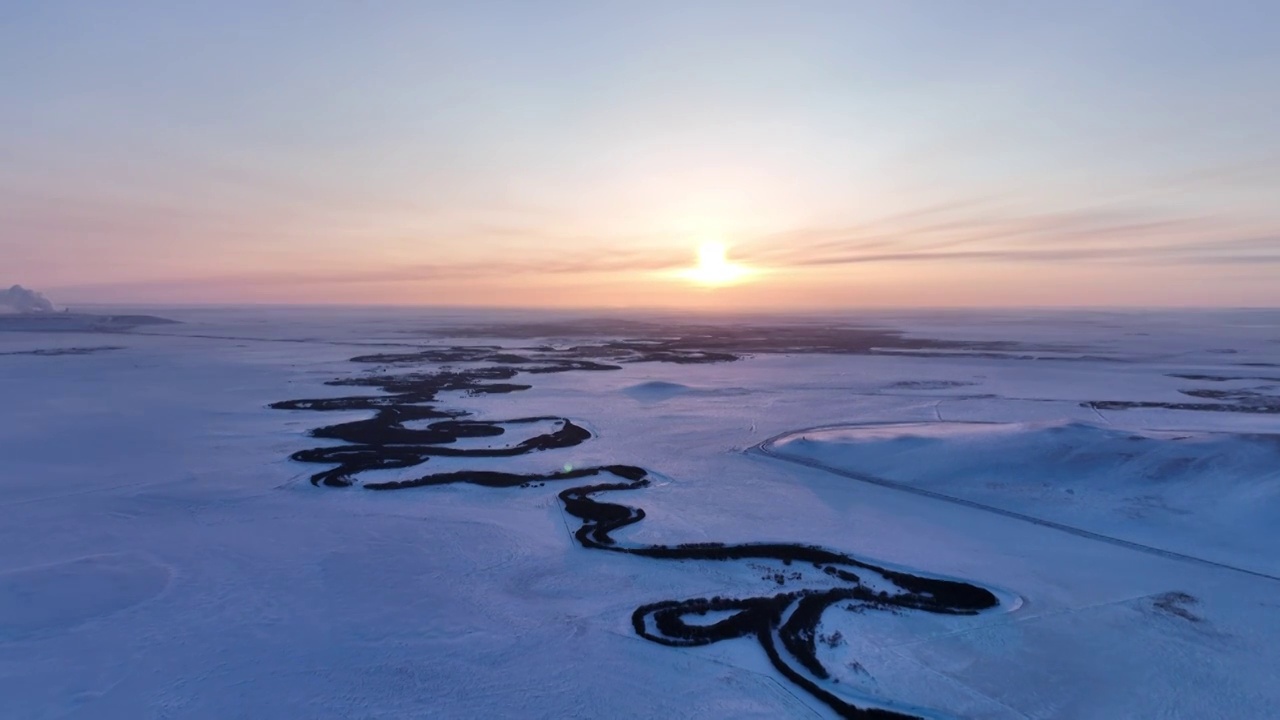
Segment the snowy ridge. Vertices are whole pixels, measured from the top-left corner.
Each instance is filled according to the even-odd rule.
[[[950,501],[964,503],[1059,529],[1140,549],[1280,580],[1280,543],[1269,530],[1280,520],[1280,437],[1193,431],[1136,431],[1076,422],[1020,423],[963,422],[845,424],[785,433],[757,446],[766,454]],[[1252,567],[1224,560],[1245,555],[1257,563]]]

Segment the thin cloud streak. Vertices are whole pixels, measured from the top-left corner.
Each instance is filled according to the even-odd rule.
[[[140,290],[175,289],[194,286],[292,287],[430,283],[459,283],[492,280],[532,280],[556,276],[611,274],[634,276],[638,272],[660,273],[689,266],[689,258],[672,253],[656,256],[634,253],[617,256],[544,261],[511,261],[497,263],[420,264],[398,268],[341,272],[241,274],[148,281],[77,284],[60,288],[84,291],[122,288]],[[1241,238],[1211,243],[1135,247],[1045,248],[952,250],[915,250],[792,258],[785,263],[761,268],[772,273],[873,264],[954,262],[959,261],[1041,264],[1119,262],[1152,265],[1280,265],[1280,236],[1255,238]]]
[[[523,261],[415,264],[396,268],[357,270],[338,272],[285,272],[230,274],[185,277],[181,279],[147,280],[63,285],[61,289],[85,290],[119,288],[171,288],[194,285],[241,285],[264,286],[287,285],[345,285],[524,278],[551,276],[670,271],[687,266],[690,260],[687,254],[670,253],[658,255],[636,251],[604,258],[583,257],[533,262]]]
[[[964,260],[978,260],[1008,262],[1038,262],[1140,260],[1149,263],[1180,264],[1237,264],[1243,262],[1280,263],[1280,242],[1276,242],[1276,255],[1257,254],[1241,256],[1231,255],[1215,255],[1209,252],[1213,247],[1176,247],[1102,248],[1042,250],[1029,249],[937,251],[904,252],[817,258],[795,263],[792,267],[814,267],[899,262],[930,262]]]
[[[1167,217],[1156,211],[1110,206],[1041,213],[1003,213],[994,209],[997,200],[987,199],[940,204],[890,215],[853,226],[800,228],[748,237],[731,245],[731,258],[775,277],[815,269],[874,264],[959,262],[964,263],[1190,265],[1268,265],[1280,263],[1280,232],[1261,232],[1209,216]],[[439,257],[435,261],[395,265],[393,258],[369,259],[353,247],[349,258],[344,259],[342,245],[297,260],[293,270],[239,273],[229,267],[183,278],[141,276],[110,281],[52,285],[76,290],[240,286],[267,288],[363,285],[503,281],[525,286],[578,276],[600,275],[637,280],[691,266],[695,248],[672,247],[670,238],[653,235],[594,239],[588,234],[557,232],[549,228],[490,224],[459,232],[450,242],[467,242],[466,237],[502,239],[506,245],[500,261]],[[441,242],[441,238],[405,236],[390,236],[405,244]],[[158,223],[180,225],[186,217],[176,214]],[[222,228],[234,236],[239,227]]]
[[[989,204],[970,203],[905,213],[845,229],[817,228],[763,236],[746,243],[736,260],[779,269],[876,263],[954,261],[1029,262],[1073,262],[1122,261],[1174,263],[1221,263],[1247,249],[1262,250],[1254,255],[1270,262],[1268,251],[1280,249],[1273,223],[1261,227],[1242,221],[1228,221],[1212,216],[1170,216],[1162,211],[1113,205],[1063,211],[1026,214],[993,212]]]

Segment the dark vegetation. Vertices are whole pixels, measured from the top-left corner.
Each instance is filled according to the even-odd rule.
[[[19,351],[12,351],[0,352],[0,356],[11,356],[22,355],[45,356],[78,355],[85,355],[116,350],[125,349],[121,346],[93,346],[87,347],[48,348]]]
[[[141,326],[169,324],[175,324],[179,321],[147,315],[100,315],[84,313],[58,312],[35,312],[33,313],[0,313],[0,331],[55,332],[123,332]]]
[[[600,494],[643,489],[649,485],[647,469],[619,464],[538,474],[470,470],[430,474],[407,480],[363,483],[365,489],[384,490],[462,483],[498,488],[541,486],[545,483],[599,478],[599,482],[566,488],[557,495],[566,512],[581,521],[573,536],[585,548],[667,561],[777,563],[792,569],[765,574],[778,585],[778,592],[754,597],[718,597],[660,601],[638,607],[631,618],[637,635],[670,646],[698,646],[741,637],[755,638],[780,674],[846,718],[886,719],[912,717],[900,713],[855,705],[822,685],[832,677],[818,659],[817,642],[833,647],[844,640],[837,635],[820,636],[818,629],[824,611],[836,605],[856,611],[920,611],[945,614],[973,614],[999,605],[991,591],[968,583],[920,576],[875,565],[846,554],[818,546],[784,543],[634,545],[619,541],[612,534],[645,518],[643,508],[598,500]],[[517,392],[531,386],[512,382],[517,376],[576,371],[608,371],[630,362],[707,363],[737,360],[724,343],[707,338],[710,350],[684,338],[657,341],[617,341],[559,349],[546,346],[511,351],[489,346],[434,348],[417,352],[361,356],[352,360],[386,369],[428,363],[477,366],[425,372],[384,373],[331,381],[330,385],[376,388],[384,394],[277,402],[272,407],[291,410],[369,410],[374,417],[317,428],[311,436],[346,443],[294,452],[293,460],[333,466],[311,476],[313,484],[334,487],[352,486],[360,473],[372,470],[415,467],[435,457],[504,457],[577,445],[592,437],[588,431],[566,418],[543,416],[497,421],[467,420],[463,411],[438,409],[435,404],[441,391],[461,391],[475,395]],[[507,426],[551,421],[556,429],[503,447],[451,447],[462,438],[501,437]],[[799,567],[812,567],[822,579],[815,588],[783,589],[804,577]],[[762,348],[786,339],[745,338],[747,347]],[[891,341],[892,333],[866,332],[863,343]],[[712,622],[705,622],[709,613],[727,614]],[[406,425],[428,420],[422,429]]]
[[[1217,412],[1231,412],[1255,414],[1280,414],[1280,395],[1275,394],[1276,386],[1259,386],[1250,388],[1195,388],[1178,390],[1181,394],[1201,400],[1208,400],[1213,402],[1108,401],[1095,401],[1084,403],[1085,406],[1101,410],[1117,410],[1139,408],[1157,408]],[[1271,377],[1234,377],[1203,375],[1171,375],[1178,378],[1211,382],[1225,382],[1235,380],[1257,380],[1276,381],[1280,379]]]
[[[1280,376],[1229,376],[1196,374],[1170,374],[1167,376],[1175,378],[1193,380],[1215,382],[1220,382],[1253,380],[1280,383]]]
[[[1140,401],[1090,401],[1081,405],[1099,410],[1118,410],[1148,408],[1156,408],[1178,410],[1245,413],[1252,414],[1280,414],[1280,399],[1273,399],[1265,402],[1242,404]]]
[[[1195,613],[1189,608],[1198,604],[1198,599],[1184,592],[1174,591],[1160,594],[1152,598],[1152,605],[1155,610],[1170,616],[1179,618],[1194,623],[1203,623],[1205,619]]]
[[[937,390],[976,385],[977,383],[967,381],[949,380],[907,380],[893,383],[886,387],[893,389]]]
[[[962,354],[977,353],[1006,353],[1033,349],[1019,343],[1000,341],[981,342],[910,337],[897,329],[843,325],[826,320],[807,322],[790,321],[781,325],[766,318],[709,324],[678,321],[667,322],[601,318],[532,323],[436,328],[409,333],[430,337],[448,337],[539,339],[557,338],[570,345],[588,340],[591,344],[577,344],[569,350],[585,357],[608,358],[643,353],[652,361],[685,362],[691,354],[727,360],[745,354],[763,353],[828,354],[899,354],[915,351],[945,351]],[[1070,347],[1037,347],[1041,351],[1072,352]]]

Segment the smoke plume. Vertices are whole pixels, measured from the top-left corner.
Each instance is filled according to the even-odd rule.
[[[37,313],[54,312],[55,308],[51,302],[45,297],[41,293],[27,289],[19,285],[14,285],[6,290],[0,290],[0,312]]]

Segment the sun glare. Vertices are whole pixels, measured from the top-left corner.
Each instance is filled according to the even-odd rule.
[[[705,242],[697,248],[697,265],[682,271],[681,275],[686,279],[698,284],[711,287],[728,285],[740,282],[754,273],[750,268],[730,261],[727,256],[728,248],[723,242]]]

